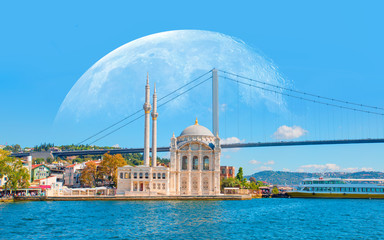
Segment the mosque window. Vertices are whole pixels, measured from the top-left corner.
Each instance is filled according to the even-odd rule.
[[[182,170],[187,170],[187,166],[188,162],[187,164],[188,161],[187,156],[183,156],[182,161]]]
[[[149,177],[149,173],[147,171],[145,174],[145,178],[148,179]]]
[[[158,183],[157,188],[160,189],[161,189],[161,185],[162,184]]]
[[[162,187],[164,190],[165,188],[165,184],[163,182]]]
[[[192,164],[193,170],[198,170],[198,158],[199,157],[195,156],[193,158]]]
[[[141,171],[139,174],[139,178],[142,179],[143,177],[143,173]]]
[[[125,179],[128,179],[128,173],[125,173]]]
[[[156,189],[156,185],[157,184],[153,183],[153,189]]]
[[[161,173],[158,173],[157,176],[158,179],[161,179]]]
[[[120,179],[123,179],[123,173],[120,173]]]
[[[134,179],[137,179],[137,173],[135,171],[134,175]]]
[[[203,170],[209,170],[209,157],[205,156],[203,160]]]
[[[156,173],[153,173],[153,179],[156,179]]]
[[[164,173],[162,173],[162,178],[165,179],[166,178],[166,174]]]
[[[131,172],[129,172],[128,178],[131,179]]]

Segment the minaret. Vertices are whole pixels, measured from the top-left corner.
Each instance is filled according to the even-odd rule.
[[[151,108],[150,99],[150,90],[148,72],[147,74],[147,81],[145,89],[145,102],[143,106],[143,108],[145,112],[145,119],[144,146],[144,164],[145,166],[149,166],[149,153],[150,147],[149,149],[150,136],[150,132],[149,134],[150,128],[150,112]]]
[[[152,119],[152,167],[156,167],[157,165],[157,119],[158,115],[157,110],[157,100],[156,87],[156,83],[154,86],[153,102]]]

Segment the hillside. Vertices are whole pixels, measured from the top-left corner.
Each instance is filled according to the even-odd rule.
[[[377,178],[384,179],[384,173],[382,172],[338,172],[316,173],[295,172],[273,171],[261,171],[245,177],[248,178],[253,177],[257,180],[264,181],[276,185],[298,185],[303,178],[321,177],[344,178]]]

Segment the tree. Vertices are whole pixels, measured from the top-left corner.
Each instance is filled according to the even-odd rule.
[[[0,149],[0,177],[8,176],[7,177],[7,179],[4,185],[5,191],[6,192],[8,188],[8,187],[13,190],[16,190],[20,188],[25,188],[29,187],[30,174],[29,173],[28,169],[24,167],[21,160],[8,156],[11,154],[8,152]]]
[[[236,176],[237,179],[241,182],[245,182],[245,180],[243,176],[243,169],[244,168],[240,167]]]
[[[33,160],[33,163],[36,164],[41,164],[45,162],[45,159],[43,158],[37,158]]]
[[[124,159],[121,154],[111,155],[107,153],[103,155],[103,160],[100,164],[100,174],[108,181],[110,185],[115,186],[116,186],[117,180],[117,169],[118,167],[122,167],[126,165],[126,161]]]
[[[277,187],[275,185],[272,190],[272,194],[279,194],[279,191]]]
[[[249,179],[251,183],[256,183],[257,182],[255,177],[250,177]]]
[[[241,187],[241,182],[236,178],[229,178],[225,179],[221,179],[221,188],[223,191],[225,187]]]
[[[96,186],[97,178],[98,180],[98,175],[97,166],[95,162],[91,161],[86,163],[86,166],[82,171],[81,175],[80,180],[82,184],[87,186],[94,187]]]

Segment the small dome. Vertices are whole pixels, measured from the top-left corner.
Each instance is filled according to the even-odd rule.
[[[196,118],[195,124],[190,126],[186,128],[181,132],[180,136],[189,136],[193,135],[204,136],[214,136],[211,131],[207,128],[198,124],[197,120]]]

